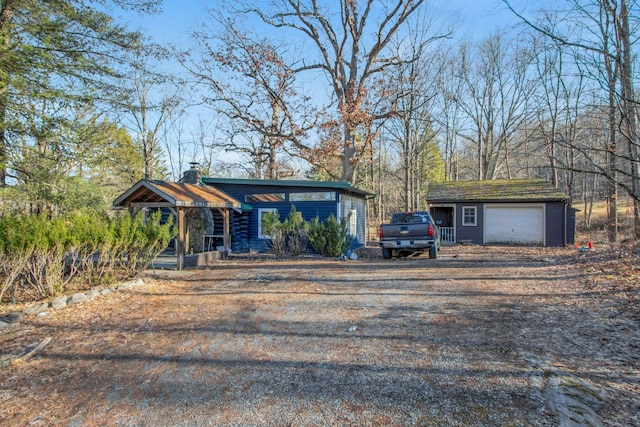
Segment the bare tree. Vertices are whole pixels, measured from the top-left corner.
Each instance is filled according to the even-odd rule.
[[[383,71],[418,59],[409,53],[398,56],[386,50],[392,39],[402,31],[408,19],[423,6],[425,0],[396,0],[380,1],[368,0],[360,2],[352,0],[341,0],[322,7],[317,0],[286,0],[278,3],[271,3],[271,8],[257,7],[249,1],[243,1],[243,11],[257,15],[264,22],[276,28],[292,31],[306,40],[307,54],[314,50],[317,55],[315,59],[304,60],[293,69],[297,73],[314,70],[322,72],[328,80],[332,95],[336,102],[337,114],[341,132],[340,139],[342,163],[342,179],[354,183],[357,178],[357,166],[375,138],[377,133],[370,131],[370,127],[375,121],[391,115],[390,110],[376,110],[371,102],[370,92],[375,78]]]
[[[435,138],[432,115],[437,89],[437,80],[444,64],[424,50],[423,34],[418,31],[412,32],[412,36],[396,46],[396,50],[411,50],[411,56],[420,57],[419,59],[395,68],[393,72],[385,73],[387,90],[396,94],[394,115],[387,120],[385,125],[386,137],[398,153],[400,160],[400,178],[403,190],[404,206],[405,211],[417,210],[424,207],[424,197],[429,181],[444,181],[444,163]]]
[[[120,106],[123,113],[122,120],[133,135],[138,145],[144,161],[144,178],[161,178],[163,174],[160,164],[160,156],[162,152],[162,142],[170,122],[180,116],[179,109],[184,100],[182,94],[183,85],[169,76],[163,75],[153,71],[153,67],[158,65],[142,59],[132,67],[128,77],[129,84],[124,86],[121,96]],[[145,53],[141,52],[139,58],[144,58]]]
[[[585,77],[576,64],[574,50],[561,45],[535,42],[537,53],[536,52],[537,79],[540,86],[536,99],[537,106],[537,124],[531,138],[539,137],[542,141],[544,151],[549,165],[551,182],[557,187],[565,189],[571,197],[574,192],[574,174],[577,168],[576,161],[580,153],[571,148],[580,143],[577,138],[579,121],[588,113],[588,106],[585,100]],[[565,78],[570,74],[576,77],[572,79]]]
[[[609,117],[608,134],[608,160],[605,167],[595,158],[589,157],[589,151],[583,152],[590,161],[595,171],[607,178],[610,182],[608,196],[610,206],[609,215],[609,239],[612,243],[617,240],[617,191],[620,186],[634,201],[634,224],[636,238],[640,237],[640,180],[638,168],[640,164],[637,128],[637,102],[633,84],[633,62],[629,4],[628,0],[571,0],[569,9],[559,24],[555,14],[549,11],[536,21],[528,18],[514,9],[507,0],[503,2],[527,25],[547,37],[555,43],[573,48],[577,51],[585,74],[604,90]],[[625,147],[619,147],[618,137],[622,137]]]
[[[456,100],[469,126],[467,132],[461,133],[469,148],[468,153],[475,158],[475,178],[480,180],[485,179],[494,179],[500,176],[511,179],[514,174],[512,170],[512,151],[520,149],[512,145],[518,140],[512,138],[525,121],[528,113],[527,104],[534,87],[531,82],[530,73],[533,57],[527,48],[519,45],[517,40],[510,43],[505,42],[504,35],[497,33],[481,42],[475,51],[467,45],[463,45],[460,51],[458,76],[462,81],[463,91]]]
[[[442,49],[439,55],[434,56],[435,60],[441,63],[441,70],[434,78],[437,88],[435,101],[437,106],[432,113],[432,117],[435,130],[444,146],[443,153],[445,160],[445,180],[457,181],[459,177],[459,171],[458,162],[460,137],[462,133],[463,119],[463,113],[460,102],[463,92],[463,80],[459,78],[457,57],[446,49]]]
[[[249,163],[259,169],[249,174],[254,177],[276,179],[281,173],[279,167],[284,163],[279,160],[279,155],[299,155],[313,148],[302,143],[302,139],[307,131],[315,126],[315,116],[307,106],[307,99],[299,95],[294,85],[295,79],[294,71],[286,65],[281,53],[285,48],[272,43],[264,38],[259,39],[239,29],[241,25],[222,15],[219,11],[209,10],[210,24],[192,35],[198,46],[196,52],[185,53],[181,59],[183,65],[204,89],[200,93],[203,102],[228,119],[227,129],[228,138],[221,146],[226,150],[249,155]]]

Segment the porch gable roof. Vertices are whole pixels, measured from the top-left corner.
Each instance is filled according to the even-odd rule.
[[[113,203],[113,208],[127,208],[131,206],[144,207],[190,207],[213,208],[226,208],[240,210],[251,210],[252,206],[242,203],[229,195],[212,186],[177,183],[172,183],[159,180],[142,179],[119,197]]]

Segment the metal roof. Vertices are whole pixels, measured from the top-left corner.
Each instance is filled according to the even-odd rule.
[[[114,208],[123,208],[133,205],[138,206],[159,207],[164,206],[187,207],[224,208],[231,208],[241,210],[251,210],[252,206],[241,202],[212,186],[177,183],[173,183],[157,180],[142,179],[113,202]]]
[[[347,192],[355,193],[367,196],[374,196],[376,193],[356,187],[350,183],[345,181],[322,181],[300,180],[280,180],[258,179],[242,179],[228,178],[202,177],[202,183],[210,185],[223,184],[231,185],[254,186],[296,187],[303,187],[308,188],[312,187],[339,190],[343,190]]]
[[[454,202],[513,202],[554,201],[568,201],[569,197],[546,180],[494,180],[472,181],[454,181],[430,184],[426,198],[429,203]]]

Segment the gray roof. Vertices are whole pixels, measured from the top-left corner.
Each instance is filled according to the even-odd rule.
[[[480,181],[455,181],[430,184],[426,198],[429,203],[455,202],[522,202],[545,201],[568,201],[569,197],[546,180],[484,180]]]

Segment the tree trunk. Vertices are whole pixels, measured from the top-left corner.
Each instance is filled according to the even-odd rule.
[[[617,224],[618,220],[617,207],[617,151],[616,134],[617,130],[615,98],[615,79],[611,78],[609,82],[609,128],[608,161],[608,171],[610,175],[608,182],[608,191],[607,195],[608,211],[608,224],[607,228],[608,234],[608,239],[610,243],[615,243],[618,239],[618,229]]]
[[[355,160],[356,154],[355,133],[346,127],[344,131],[343,154],[343,174],[342,179],[347,182],[355,183],[356,175]]]
[[[6,118],[8,106],[8,94],[10,75],[8,64],[9,60],[8,55],[11,41],[10,36],[10,28],[13,16],[13,12],[11,7],[12,2],[8,0],[3,0],[1,4],[0,15],[0,44],[2,47],[2,52],[0,55],[0,68],[2,71],[2,77],[0,80],[0,187],[6,187],[7,169],[7,146],[8,142],[6,138]]]
[[[622,64],[620,64],[620,77],[622,85],[622,91],[627,143],[628,147],[629,160],[631,164],[631,185],[633,200],[633,235],[635,239],[640,238],[640,210],[638,199],[640,192],[640,186],[638,146],[639,142],[637,130],[637,115],[635,97],[633,86],[631,47],[629,28],[629,21],[628,0],[621,0],[620,5],[620,13],[619,20],[615,20],[619,28],[619,36],[622,52]]]

